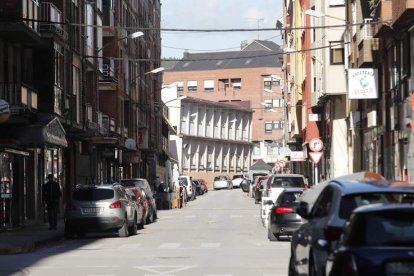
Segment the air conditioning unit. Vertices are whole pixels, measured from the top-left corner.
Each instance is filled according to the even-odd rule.
[[[377,125],[377,114],[376,110],[374,110],[367,113],[367,127],[369,128],[376,127]]]

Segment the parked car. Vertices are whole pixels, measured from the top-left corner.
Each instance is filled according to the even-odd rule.
[[[293,232],[301,226],[303,222],[302,218],[296,213],[296,209],[299,203],[299,199],[304,189],[288,188],[283,190],[276,200],[275,204],[270,210],[268,218],[268,239],[271,241],[280,240],[280,236],[291,236]]]
[[[193,191],[192,179],[190,176],[186,176],[182,175],[184,176],[179,176],[179,181],[185,186],[186,190],[186,195],[188,200],[194,200],[196,195],[196,191],[194,189]]]
[[[131,189],[127,189],[129,188],[125,189],[126,192],[131,201],[134,202],[135,211],[137,215],[137,225],[138,229],[143,229],[146,222],[146,218],[147,219],[145,207],[142,204],[142,199],[138,197],[136,192]]]
[[[241,188],[243,192],[248,193],[249,191],[250,185],[252,185],[252,180],[250,179],[245,178],[245,180],[244,178],[240,184],[240,188]]]
[[[86,233],[90,232],[113,231],[117,231],[120,237],[125,237],[137,234],[137,221],[136,204],[128,197],[124,188],[120,185],[108,184],[109,185],[89,186],[79,186],[75,188],[69,201],[67,204],[64,217],[65,229],[65,236],[71,238],[76,234],[81,237]]]
[[[234,174],[232,178],[232,182],[233,188],[240,188],[241,183],[245,177],[243,174]]]
[[[254,197],[255,201],[256,204],[260,203],[263,196],[267,196],[267,194],[265,192],[267,188],[268,178],[271,176],[267,175],[265,176],[259,176],[257,179],[257,181],[253,190]]]
[[[207,193],[208,191],[207,182],[203,179],[197,179],[201,184],[203,192],[203,193]]]
[[[213,187],[215,190],[222,189],[233,189],[232,182],[229,177],[225,175],[220,175],[222,176],[217,176],[214,178]]]
[[[157,218],[157,213],[156,200],[155,200],[153,192],[147,180],[143,178],[133,178],[131,179],[122,179],[120,182],[121,185],[125,187],[140,187],[141,189],[144,193],[143,198],[147,200],[149,204],[148,205],[147,218],[146,223],[150,223],[154,222]]]
[[[204,194],[204,190],[200,181],[198,180],[192,180],[195,185],[196,190],[196,194],[198,195],[202,195]]]
[[[343,229],[353,210],[358,207],[363,205],[379,203],[383,204],[400,203],[407,198],[411,198],[414,194],[414,190],[412,186],[400,186],[396,187],[392,182],[386,182],[382,176],[368,172],[362,172],[351,175],[332,179],[320,184],[304,193],[297,209],[297,213],[305,219],[304,223],[298,230],[293,233],[291,243],[291,254],[289,268],[289,275],[326,275],[326,264],[329,252],[336,249],[337,242]],[[328,241],[328,246],[322,247],[319,244],[324,241]],[[310,200],[309,202],[302,199]],[[309,206],[313,206],[310,210]]]
[[[334,254],[332,264],[332,269],[329,268],[331,262],[328,262],[328,270],[330,276],[353,275],[376,275],[380,276],[395,275],[414,275],[414,206],[410,205],[378,205],[376,206],[366,206],[355,209],[350,219],[338,244],[338,248]]]

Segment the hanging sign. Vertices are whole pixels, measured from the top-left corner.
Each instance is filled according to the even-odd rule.
[[[318,152],[322,150],[323,148],[323,144],[322,140],[321,140],[318,138],[314,138],[309,142],[309,146],[310,150],[314,152]]]
[[[378,99],[378,74],[377,69],[369,68],[349,68],[348,71],[348,84],[349,90],[348,99]]]

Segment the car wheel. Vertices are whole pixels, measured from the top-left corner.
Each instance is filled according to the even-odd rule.
[[[154,212],[150,212],[152,213],[148,216],[147,220],[147,224],[150,224],[154,222]]]
[[[137,230],[138,226],[137,223],[137,219],[136,214],[134,217],[133,224],[129,227],[128,232],[132,235],[137,235]]]
[[[138,224],[138,229],[143,229],[144,227],[144,219],[145,221],[144,217],[141,222],[141,223]]]
[[[268,239],[271,241],[276,241],[278,240],[278,236],[273,234],[269,226],[268,229]]]
[[[289,262],[288,273],[289,276],[297,276],[297,272],[296,272],[294,260],[292,254],[291,254]]]
[[[154,222],[157,218],[158,220],[157,212],[155,209],[154,214]],[[169,207],[168,209],[170,209]]]
[[[125,217],[123,225],[118,231],[119,238],[120,237],[128,237],[128,229],[127,224],[127,220]]]

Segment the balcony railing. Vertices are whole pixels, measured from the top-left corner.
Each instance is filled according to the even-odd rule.
[[[20,83],[0,83],[0,98],[8,102],[12,113],[19,113],[23,109],[28,109],[35,112],[38,108],[38,93],[35,89],[25,86]]]
[[[366,18],[365,17],[364,22],[361,26],[359,38],[358,44],[359,44],[364,41],[364,40],[373,38],[374,30],[374,25],[370,23],[374,20],[371,18]]]
[[[40,31],[43,32],[51,32],[56,34],[60,36],[62,39],[67,40],[68,38],[68,34],[64,29],[61,23],[59,22],[62,22],[62,14],[61,12],[54,4],[49,2],[44,2],[46,3],[41,3],[41,15],[42,21],[39,27]]]

